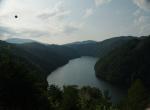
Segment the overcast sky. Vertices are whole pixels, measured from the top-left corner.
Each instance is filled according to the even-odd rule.
[[[135,36],[150,35],[150,0],[0,0],[0,39],[15,38],[19,38],[32,39],[48,43],[62,44],[70,42],[88,40],[96,40],[100,41],[108,38],[120,36],[126,36],[130,35]],[[15,15],[19,16],[16,20]]]

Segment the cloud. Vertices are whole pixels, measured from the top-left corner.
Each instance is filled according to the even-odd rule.
[[[88,17],[92,15],[95,8],[93,7],[88,9],[84,8],[84,12],[80,10],[79,11],[75,9],[70,5],[73,5],[64,0],[54,0],[54,2],[50,0],[22,0],[3,0],[1,1],[5,1],[4,5],[2,4],[3,7],[0,9],[2,9],[0,13],[0,39],[15,38],[13,37],[22,38],[27,38],[43,40],[42,38],[53,40],[54,39],[58,39],[57,42],[60,39],[63,39],[65,43],[66,42],[68,37],[71,39],[75,39],[76,37],[80,37],[86,28],[84,27],[85,19],[81,19],[83,18],[78,15],[82,14],[86,17]],[[15,17],[13,16],[17,14],[20,17],[17,19],[13,18]],[[74,6],[74,2],[72,2],[73,4]],[[45,41],[49,42],[46,40],[45,40]]]
[[[66,26],[63,31],[65,35],[66,34],[69,35],[78,31],[79,31],[79,28],[74,26]]]
[[[17,33],[13,32],[15,31],[7,27],[1,26],[0,27],[0,39],[2,39],[6,37],[9,38],[9,37],[13,37],[13,35],[17,35]]]
[[[91,8],[87,8],[89,9],[86,9],[83,17],[86,18],[92,15],[93,13],[93,9]]]
[[[135,19],[134,23],[136,28],[138,28],[138,32],[140,32],[137,34],[141,35],[146,34],[144,35],[149,35],[150,34],[149,30],[150,28],[150,24],[149,20],[150,22],[150,17],[148,16],[140,16],[136,19]]]
[[[55,18],[60,18],[61,19],[66,16],[70,14],[72,12],[70,10],[66,10],[64,6],[64,3],[61,1],[57,3],[54,7],[55,8],[44,10],[44,12],[42,12],[36,17],[38,17],[44,20],[53,18],[57,19]]]
[[[51,35],[47,32],[36,30],[31,30],[25,29],[15,30],[11,28],[3,26],[0,26],[0,39],[4,39],[16,37],[19,38],[35,38],[45,36],[49,36]]]
[[[108,3],[109,3],[113,0],[95,0],[95,5],[98,6]]]
[[[55,11],[45,12],[40,14],[39,16],[38,14],[38,17],[44,20],[52,18],[59,18],[60,19],[66,16],[67,15],[69,15],[71,11],[67,10],[69,11],[61,10],[57,10]]]
[[[136,19],[135,19],[134,23],[137,25],[138,25],[141,24],[139,25],[144,24],[148,21],[149,17],[145,16],[140,16]]]
[[[0,6],[1,4],[3,0],[0,0]]]
[[[139,9],[138,9],[132,14],[135,16],[140,16],[142,13],[143,12]]]
[[[22,37],[26,37],[33,38],[41,37],[44,36],[42,37],[47,36],[51,36],[49,32],[36,30],[30,30],[22,29],[24,30],[20,30],[19,35],[22,35]]]
[[[63,30],[61,34],[64,35],[74,35],[76,33],[81,32],[84,27],[84,23],[83,22],[81,23],[75,22],[77,23],[71,23],[64,25]]]
[[[1,8],[3,0],[0,0],[0,8]]]
[[[150,0],[133,0],[134,2],[138,7],[147,11],[150,10]]]
[[[52,7],[47,7],[43,9],[35,10],[37,11],[32,10],[30,11],[26,9],[27,10],[22,11],[20,15],[19,14],[19,19],[14,19],[13,12],[10,11],[3,14],[0,13],[0,37],[1,39],[3,35],[3,38],[15,37],[19,37],[24,38],[22,37],[29,38],[38,38],[44,36],[45,38],[45,36],[49,38],[51,37],[60,36],[64,35],[71,34],[74,32],[77,32],[78,28],[74,25],[71,25],[75,22],[73,21],[71,21],[72,24],[70,25],[70,21],[68,21],[68,22],[63,19],[65,16],[65,18],[72,12],[70,11],[65,7],[62,1],[58,2],[56,2],[56,4]]]

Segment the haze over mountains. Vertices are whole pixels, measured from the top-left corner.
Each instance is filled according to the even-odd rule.
[[[4,40],[9,43],[17,44],[21,44],[28,43],[36,42],[36,41],[29,39],[24,39],[14,38],[11,38]]]

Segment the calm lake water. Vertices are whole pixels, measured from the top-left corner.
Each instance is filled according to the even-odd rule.
[[[94,67],[95,64],[98,59],[97,58],[89,57],[83,57],[75,59],[69,61],[69,63],[65,65],[64,66],[59,68],[53,72],[48,76],[47,80],[49,84],[49,85],[54,84],[60,86],[58,87],[63,87],[63,85],[78,85],[80,87],[85,86],[89,86],[96,87],[103,91],[108,90],[109,90],[110,94],[112,98],[112,102],[116,103],[117,102],[122,99],[125,94],[125,91],[116,87],[113,86],[108,83],[107,82],[96,78],[95,74]]]

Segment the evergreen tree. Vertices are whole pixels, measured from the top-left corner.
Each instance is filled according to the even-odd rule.
[[[137,79],[138,80],[135,80],[131,86],[128,91],[128,95],[126,100],[125,101],[123,106],[122,107],[123,110],[144,110],[146,107],[147,97],[148,99],[146,90],[141,80]]]
[[[79,102],[79,98],[77,86],[64,86],[63,100],[62,105],[62,110],[78,110],[79,108],[79,104],[78,106]]]

